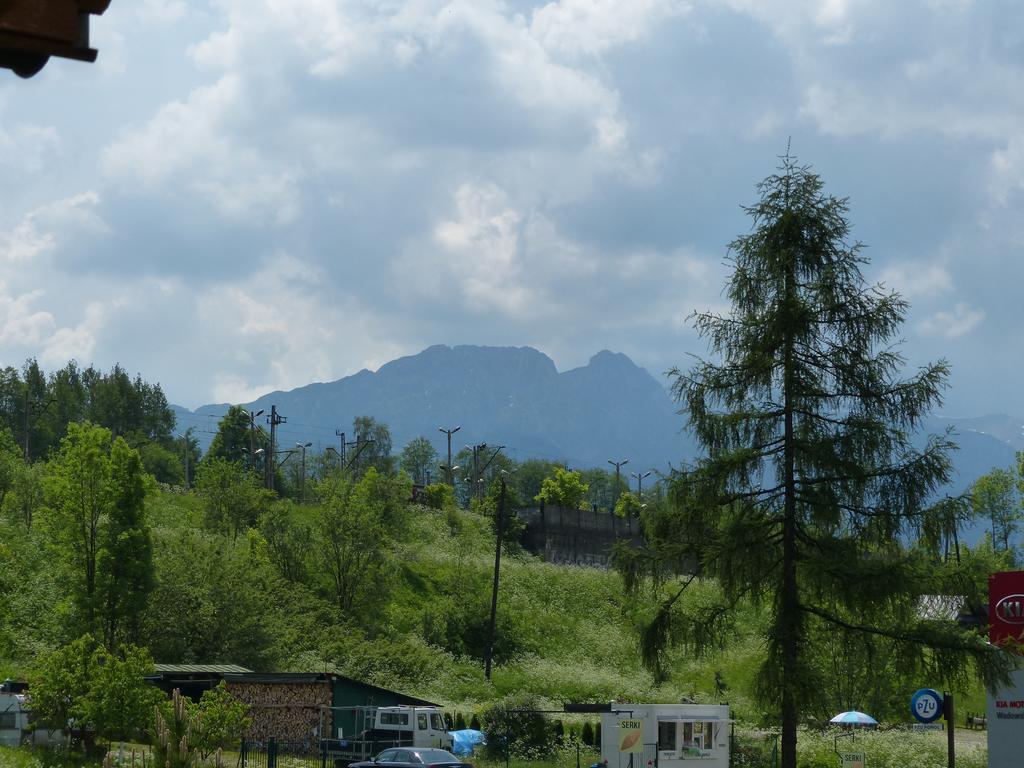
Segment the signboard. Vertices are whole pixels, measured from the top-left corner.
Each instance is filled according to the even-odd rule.
[[[619,720],[619,753],[643,753],[642,725],[642,720]]]
[[[841,768],[866,768],[866,757],[865,753],[859,752],[839,752],[841,764]]]
[[[1024,571],[995,573],[989,577],[989,637],[991,644],[1004,645],[1016,643],[1024,643]],[[1008,648],[1013,652],[1024,655],[1024,647]]]
[[[987,706],[987,720],[989,761],[988,765],[992,768],[1019,768],[1021,761],[1021,744],[1024,737],[1024,670],[1019,670],[1012,673],[1012,684],[999,690],[995,695],[989,692]]]
[[[987,712],[989,768],[1018,768],[1021,763],[1021,745],[1024,741],[1024,670],[1017,670],[1011,674],[1011,684],[987,695]],[[1018,645],[1024,635],[1024,571],[994,573],[989,579],[989,628],[990,642],[997,645],[1007,646],[1007,650],[1024,656],[1024,645]]]
[[[939,722],[935,722],[931,723],[912,723],[912,730],[916,732],[927,731],[940,731],[944,729],[943,723]]]
[[[917,691],[913,694],[910,704],[911,712],[915,719],[922,723],[930,723],[940,718],[943,712],[943,695],[933,689],[924,688]]]

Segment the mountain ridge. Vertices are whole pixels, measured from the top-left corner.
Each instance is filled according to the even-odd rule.
[[[279,428],[279,445],[311,441],[321,450],[339,443],[334,431],[349,432],[354,416],[370,415],[390,426],[395,453],[413,438],[425,435],[442,454],[448,447],[439,429],[460,426],[452,450],[479,443],[505,446],[513,459],[544,458],[563,461],[574,467],[606,466],[607,460],[629,459],[629,471],[664,470],[695,459],[700,453],[664,383],[619,351],[599,350],[583,365],[560,372],[549,356],[530,346],[435,345],[385,363],[375,372],[367,369],[331,382],[315,382],[290,390],[275,390],[241,406],[269,413],[272,404],[289,420]],[[930,416],[921,434],[940,433],[951,427],[960,449],[953,454],[954,477],[942,493],[961,493],[979,476],[995,466],[1011,466],[1017,450],[1024,450],[1022,419],[1000,414],[974,417]],[[197,436],[205,449],[227,404],[209,404],[192,411],[174,405],[181,427],[203,425]]]

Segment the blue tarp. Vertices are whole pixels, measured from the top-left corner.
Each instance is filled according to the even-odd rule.
[[[483,732],[475,729],[463,729],[449,732],[453,738],[453,746],[452,751],[455,755],[459,756],[472,754],[474,745],[485,743],[485,736]]]

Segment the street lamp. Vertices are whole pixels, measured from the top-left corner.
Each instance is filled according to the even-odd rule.
[[[652,474],[652,471],[648,471],[645,473],[631,473],[631,477],[636,478],[638,483],[638,499],[642,499],[642,480]]]
[[[442,466],[446,467],[447,477],[447,481],[449,485],[454,485],[452,474],[454,470],[452,466],[452,452],[451,441],[452,435],[460,430],[462,426],[458,425],[450,429],[440,427],[437,429],[447,435],[447,464]]]
[[[300,503],[304,503],[305,499],[304,491],[306,474],[305,464],[306,458],[306,449],[312,445],[312,442],[308,442],[304,443],[296,443],[295,446],[301,450],[301,468],[300,491]]]
[[[627,459],[617,462],[609,459],[608,463],[615,466],[615,484],[614,499],[612,503],[613,510],[620,494],[620,468],[628,464],[629,460]]]

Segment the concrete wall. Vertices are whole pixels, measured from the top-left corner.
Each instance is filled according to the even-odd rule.
[[[547,506],[516,510],[516,516],[526,524],[522,540],[524,548],[548,562],[606,567],[610,564],[611,548],[616,541],[623,541],[635,547],[643,543],[639,520],[634,518],[624,519],[609,513]]]

